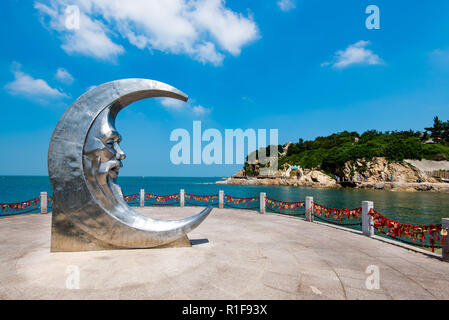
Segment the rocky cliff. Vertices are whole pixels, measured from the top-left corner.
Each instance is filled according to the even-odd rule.
[[[338,169],[336,175],[342,177],[343,181],[366,182],[395,182],[414,183],[418,181],[436,183],[437,181],[433,178],[427,177],[425,173],[420,170],[406,161],[400,162],[389,161],[385,158],[381,157],[376,157],[370,160],[362,159],[354,161],[349,161],[345,163],[343,167]]]
[[[218,181],[217,184],[254,185],[297,186],[328,188],[352,187],[366,189],[376,189],[396,191],[449,191],[449,183],[439,183],[435,178],[429,177],[424,172],[407,161],[401,162],[388,161],[385,157],[376,157],[370,160],[362,159],[355,161],[348,161],[342,167],[338,169],[335,176],[326,173],[317,169],[303,169],[299,167],[293,167],[288,164],[284,164],[281,169],[276,172],[271,176],[260,177],[262,176],[249,177],[245,176],[245,171],[241,170],[233,176],[223,181]]]

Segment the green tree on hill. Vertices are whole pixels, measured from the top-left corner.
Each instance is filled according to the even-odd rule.
[[[431,127],[425,128],[425,130],[430,132],[430,135],[434,142],[439,143],[449,143],[449,121],[443,122],[436,116],[434,119],[433,127]]]

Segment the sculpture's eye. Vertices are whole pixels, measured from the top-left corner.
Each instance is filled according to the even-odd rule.
[[[114,147],[114,142],[115,144],[114,140],[107,140],[105,144],[107,144],[105,145],[109,147],[112,148]]]

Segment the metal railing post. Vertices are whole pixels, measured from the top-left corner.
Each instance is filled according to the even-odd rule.
[[[362,204],[362,230],[364,235],[371,237],[374,235],[373,217],[367,214],[371,211],[370,210],[374,209],[374,205],[372,201],[363,201]]]
[[[313,222],[314,218],[313,213],[314,208],[313,207],[313,197],[308,196],[308,197],[305,198],[306,214],[306,221],[311,222]]]
[[[184,189],[181,189],[180,192],[180,207],[184,207],[185,198],[185,194]]]
[[[42,214],[46,214],[47,212],[48,199],[47,192],[41,192],[40,195],[40,213]]]
[[[139,198],[140,202],[140,207],[144,207],[145,205],[145,191],[144,189],[140,189],[140,194]]]
[[[225,191],[221,190],[219,192],[219,208],[222,209],[223,209],[224,205],[224,192]]]
[[[266,212],[266,205],[265,207],[266,201],[266,193],[262,192],[260,194],[260,213],[263,214]]]

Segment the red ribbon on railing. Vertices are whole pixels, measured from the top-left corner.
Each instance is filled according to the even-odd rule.
[[[232,202],[234,204],[243,204],[246,206],[251,203],[254,202],[258,201],[259,199],[258,197],[246,198],[233,197],[228,195],[225,195],[224,197],[224,201],[230,203]]]
[[[362,209],[361,207],[351,209],[345,208],[342,209],[338,208],[329,208],[319,204],[313,202],[313,206],[316,214],[320,216],[324,214],[326,218],[332,217],[335,220],[339,219],[341,224],[343,220],[343,218],[350,219],[361,219]]]
[[[371,209],[368,214],[373,217],[374,227],[378,229],[378,231],[383,231],[383,229],[388,229],[385,235],[395,238],[411,238],[413,242],[419,239],[422,243],[427,237],[432,247],[432,251],[434,251],[434,246],[435,242],[440,240],[440,233],[442,230],[441,224],[417,225],[406,224],[387,218],[378,212],[373,209]],[[444,241],[444,236],[443,235],[441,245]]]
[[[157,201],[158,202],[162,202],[162,203],[170,201],[178,200],[180,199],[180,195],[179,194],[167,195],[161,196],[147,193],[145,196],[145,198],[146,200],[151,199],[153,199]]]
[[[12,211],[14,212],[19,211],[26,209],[30,207],[36,207],[40,201],[40,196],[36,198],[25,201],[17,203],[6,203],[0,204],[1,211],[0,212],[5,213]]]
[[[274,208],[282,209],[287,210],[295,210],[301,208],[299,207],[304,207],[304,202],[286,202],[269,198],[267,196],[266,200],[266,204],[271,206]]]
[[[133,195],[128,195],[124,196],[124,200],[127,202],[129,202],[134,200],[138,201],[136,200],[139,200],[139,194],[131,194]]]
[[[201,202],[210,202],[218,200],[218,195],[201,195],[185,194],[185,198],[189,200],[193,200]]]

